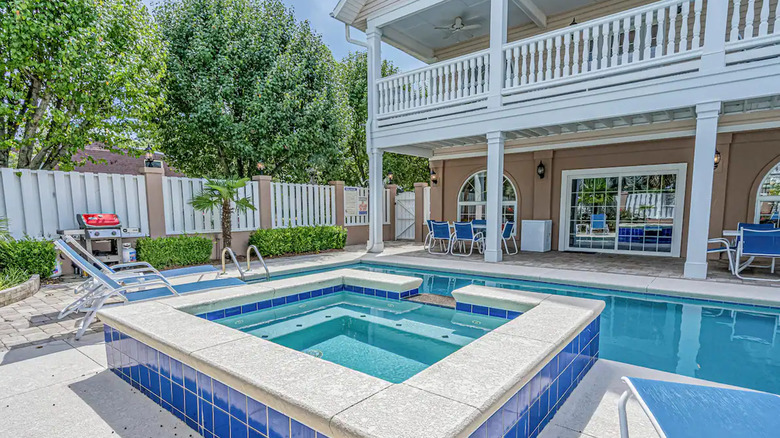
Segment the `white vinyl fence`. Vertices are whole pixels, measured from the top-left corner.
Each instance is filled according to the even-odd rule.
[[[18,238],[24,237],[53,239],[60,229],[78,229],[76,215],[87,213],[115,213],[119,215],[123,227],[140,228],[145,235],[149,232],[145,181],[143,176],[52,171],[38,171],[2,168],[0,172],[0,217],[8,218],[10,231],[13,237]]]
[[[192,198],[201,192],[207,180],[203,179],[168,177],[163,177],[163,194],[165,215],[166,235],[209,233],[216,233],[221,231],[221,208],[216,208],[211,211],[196,211],[190,203]],[[239,190],[239,196],[249,198],[255,209],[240,213],[234,212],[232,216],[232,231],[254,231],[260,227],[259,202],[259,193],[258,182],[247,182],[245,187]]]
[[[335,225],[336,221],[335,208],[335,188],[330,186],[303,184],[271,183],[271,220],[273,228],[282,228],[304,226]]]
[[[369,188],[349,187],[344,188],[344,210],[345,226],[369,225]],[[390,193],[388,189],[384,189],[384,201],[383,218],[383,224],[390,224]]]

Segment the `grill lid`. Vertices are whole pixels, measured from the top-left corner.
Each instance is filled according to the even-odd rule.
[[[120,227],[120,220],[117,214],[99,213],[95,214],[81,214],[77,215],[77,221],[81,229],[99,229],[116,228]]]

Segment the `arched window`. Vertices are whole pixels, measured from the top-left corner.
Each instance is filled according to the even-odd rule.
[[[766,175],[761,185],[757,196],[756,209],[756,223],[774,223],[776,227],[780,227],[780,163]]]
[[[458,220],[463,221],[482,220],[486,219],[487,191],[487,186],[486,181],[487,175],[487,171],[480,171],[471,176],[464,184],[459,192],[458,201]],[[510,221],[517,221],[516,213],[517,211],[517,197],[515,188],[508,178],[504,175],[502,206],[503,222]]]

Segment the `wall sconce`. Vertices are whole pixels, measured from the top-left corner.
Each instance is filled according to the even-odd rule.
[[[151,147],[152,146],[147,146],[145,150],[145,166],[149,168],[155,167],[154,166],[154,153]]]
[[[541,178],[539,179],[544,179],[545,175],[546,169],[543,163],[543,162],[540,161],[540,162],[536,169],[537,175]]]
[[[719,166],[721,162],[722,158],[721,153],[717,150],[716,150],[714,158],[714,169],[717,169]]]
[[[434,169],[431,169],[430,178],[432,185],[436,186],[438,183],[438,177]]]
[[[570,22],[570,26],[574,26],[578,24],[576,21],[576,17],[573,17],[573,19],[571,23]]]

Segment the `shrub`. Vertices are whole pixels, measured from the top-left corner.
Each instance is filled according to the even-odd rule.
[[[150,238],[140,238],[136,243],[137,260],[148,262],[156,268],[161,269],[178,266],[186,266],[210,263],[213,247],[213,243],[211,239],[199,236],[183,235],[179,236],[163,237],[154,239]]]
[[[4,271],[9,270],[18,270],[23,271],[30,275],[38,274],[43,279],[50,277],[56,264],[57,252],[52,242],[48,241],[41,241],[29,239],[21,239],[23,240],[0,241],[0,270]]]
[[[343,249],[346,243],[347,230],[339,226],[316,226],[312,227],[303,227],[255,230],[250,237],[249,244],[257,246],[262,256],[276,256],[290,254],[298,254],[323,251],[333,249]]]
[[[17,268],[7,268],[7,269],[0,271],[0,291],[16,286],[28,280],[31,276],[26,272]]]

